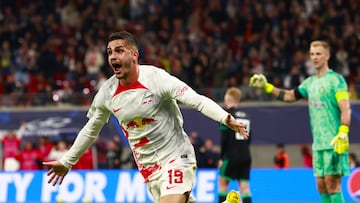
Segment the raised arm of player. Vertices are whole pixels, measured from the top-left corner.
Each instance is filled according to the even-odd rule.
[[[288,90],[283,89],[276,87],[267,81],[266,77],[262,74],[255,74],[250,78],[249,85],[249,86],[254,87],[261,89],[263,89],[265,93],[270,94],[274,97],[281,101],[287,102],[289,103],[294,102],[302,98],[303,97],[296,87],[296,89]]]

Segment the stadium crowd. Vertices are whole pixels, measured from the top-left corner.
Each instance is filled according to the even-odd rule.
[[[4,136],[0,138],[0,170],[10,171],[19,170],[35,170],[46,169],[48,168],[41,163],[44,161],[58,160],[68,151],[71,141],[68,136],[51,136],[45,135],[37,136],[22,136],[20,131],[8,130]],[[79,160],[72,168],[75,169],[112,169],[135,168],[135,163],[131,154],[125,154],[125,146],[121,142],[118,136],[113,139],[101,139],[97,140],[93,147],[89,148]]]
[[[0,171],[29,170],[37,170],[48,169],[41,163],[44,161],[56,160],[62,157],[67,151],[71,145],[71,137],[62,135],[56,136],[49,136],[45,135],[39,136],[21,136],[21,130],[8,130],[6,134],[0,138]],[[120,136],[115,136],[111,139],[98,139],[91,148],[88,149],[80,159],[72,168],[76,170],[97,169],[136,169],[136,164],[130,150],[121,139]],[[199,134],[197,131],[190,131],[189,136],[190,140],[194,147],[197,160],[197,166],[200,168],[217,168],[220,157],[220,146],[216,146],[211,139]],[[288,168],[293,167],[290,163],[290,155],[286,152],[284,144],[276,144],[276,153],[274,159],[274,168]],[[307,144],[299,144],[302,162],[302,167],[308,168],[312,168],[312,154]],[[349,152],[350,168],[360,167],[360,163],[355,152]]]
[[[156,65],[185,81],[199,92],[220,101],[227,87],[234,86],[241,87],[244,94],[244,100],[266,100],[271,99],[247,86],[249,76],[255,73],[265,73],[279,87],[291,88],[295,86],[307,76],[314,73],[307,56],[309,42],[314,39],[327,39],[333,48],[330,66],[346,78],[350,88],[352,98],[356,99],[360,92],[360,9],[357,0],[297,0],[293,1],[281,0],[213,0],[209,1],[195,0],[103,0],[58,0],[52,1],[40,0],[36,1],[24,0],[1,0],[0,6],[0,106],[39,106],[66,103],[78,105],[88,105],[91,98],[105,79],[112,74],[107,64],[105,47],[108,35],[113,31],[127,30],[136,34],[140,39],[140,63]]]
[[[70,149],[71,137],[62,135],[56,136],[40,135],[42,136],[22,136],[21,127],[20,130],[8,130],[4,136],[0,137],[0,170],[8,171],[25,170],[37,170],[46,169],[48,168],[41,163],[44,161],[58,160]],[[98,139],[91,148],[90,147],[72,168],[76,170],[93,169],[132,169],[136,168],[136,164],[131,153],[131,150],[121,141],[120,136],[115,136],[111,139]],[[208,138],[204,140],[195,130],[190,133],[190,139],[195,148],[199,168],[216,168],[219,160],[219,149],[216,148],[212,140]]]

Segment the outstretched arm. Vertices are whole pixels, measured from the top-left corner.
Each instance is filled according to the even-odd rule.
[[[288,102],[288,103],[295,102],[297,100],[295,96],[294,90],[287,90],[275,87],[274,86],[272,93],[271,91],[271,95],[281,101]]]
[[[103,126],[107,121],[110,114],[107,110],[103,108],[99,108],[98,102],[99,94],[97,94],[89,110],[88,114],[89,120],[80,131],[77,136],[72,146],[66,154],[59,160],[47,162],[43,162],[43,164],[50,167],[49,171],[47,175],[50,176],[48,183],[51,183],[54,187],[57,183],[61,184],[63,182],[64,178],[70,169],[79,159],[82,155],[91,145],[98,135]]]
[[[274,97],[281,101],[288,102],[294,102],[299,99],[303,97],[302,96],[298,91],[297,89],[287,90],[276,87],[267,81],[266,77],[262,74],[254,74],[250,79],[249,86],[258,88],[263,90],[265,93],[270,94]]]
[[[70,169],[78,160],[82,155],[91,145],[98,134],[103,125],[103,122],[98,122],[96,125],[93,117],[87,123],[82,129],[79,133],[74,142],[74,143],[70,149],[60,160],[45,162],[43,162],[43,165],[51,167],[50,168],[47,174],[50,178],[48,182],[54,186],[58,183],[61,184],[63,181],[66,175]]]
[[[190,88],[184,97],[181,97],[179,100],[183,102],[183,103],[192,107],[196,109],[208,117],[213,119],[224,124],[230,128],[234,131],[239,133],[244,136],[245,139],[247,139],[249,135],[244,124],[237,122],[232,115],[227,112],[220,106],[215,102],[209,98],[202,95],[197,94],[196,92],[191,89]],[[184,99],[187,98],[189,99]]]
[[[206,116],[214,120],[224,124],[231,128],[233,130],[239,133],[245,137],[243,138],[248,138],[248,133],[246,130],[246,126],[236,121],[229,113],[224,110],[221,106],[211,99],[203,95],[200,95],[184,82],[175,77],[170,75],[164,71],[159,71],[158,77],[162,82],[159,86],[159,91],[160,93],[170,97],[172,99],[174,99],[181,103],[190,107],[196,109]]]

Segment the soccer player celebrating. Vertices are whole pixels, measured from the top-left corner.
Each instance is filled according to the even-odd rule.
[[[341,177],[349,174],[349,167],[348,154],[349,142],[348,137],[351,114],[347,83],[344,78],[329,68],[328,63],[330,56],[330,48],[327,42],[318,40],[314,41],[310,44],[310,57],[315,69],[315,74],[309,77],[300,84],[297,88],[290,90],[286,90],[274,87],[272,84],[268,83],[266,77],[261,74],[255,74],[250,79],[249,85],[253,87],[261,88],[267,93],[285,102],[293,102],[302,98],[307,98],[309,107],[310,121],[313,139],[312,149],[313,151],[313,162],[314,174],[316,178],[317,188],[320,194],[323,203],[344,203],[344,199],[341,190]]]
[[[183,128],[183,119],[180,111],[177,102],[184,104],[196,109],[213,120],[220,122],[247,138],[248,134],[244,125],[236,121],[231,115],[210,99],[197,93],[183,82],[167,73],[162,69],[149,65],[138,65],[139,54],[137,40],[132,34],[122,31],[110,35],[107,47],[108,61],[114,73],[102,86],[96,95],[87,114],[89,119],[76,138],[72,146],[64,157],[57,161],[47,162],[42,163],[49,166],[49,183],[55,184],[61,184],[72,165],[74,165],[96,138],[104,125],[112,114],[117,118],[130,144],[139,170],[142,175],[155,202],[166,203],[166,202],[179,203],[194,202],[190,194],[195,180],[196,162],[194,149],[188,137]],[[236,193],[231,193],[228,199],[234,203],[240,202]]]

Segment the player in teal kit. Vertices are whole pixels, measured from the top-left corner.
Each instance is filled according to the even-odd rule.
[[[312,149],[313,151],[313,166],[317,184],[317,188],[320,194],[323,203],[344,203],[344,199],[341,190],[341,177],[349,174],[348,150],[349,146],[348,136],[351,114],[348,90],[347,84],[344,78],[329,68],[328,61],[330,58],[330,49],[328,43],[324,41],[313,41],[310,45],[310,59],[314,66],[316,74],[309,77],[296,88],[291,90],[286,90],[274,87],[272,84],[268,83],[266,77],[261,74],[256,74],[250,78],[250,86],[264,89],[265,92],[285,102],[293,102],[302,98],[307,98],[309,107],[310,121],[313,139]]]

